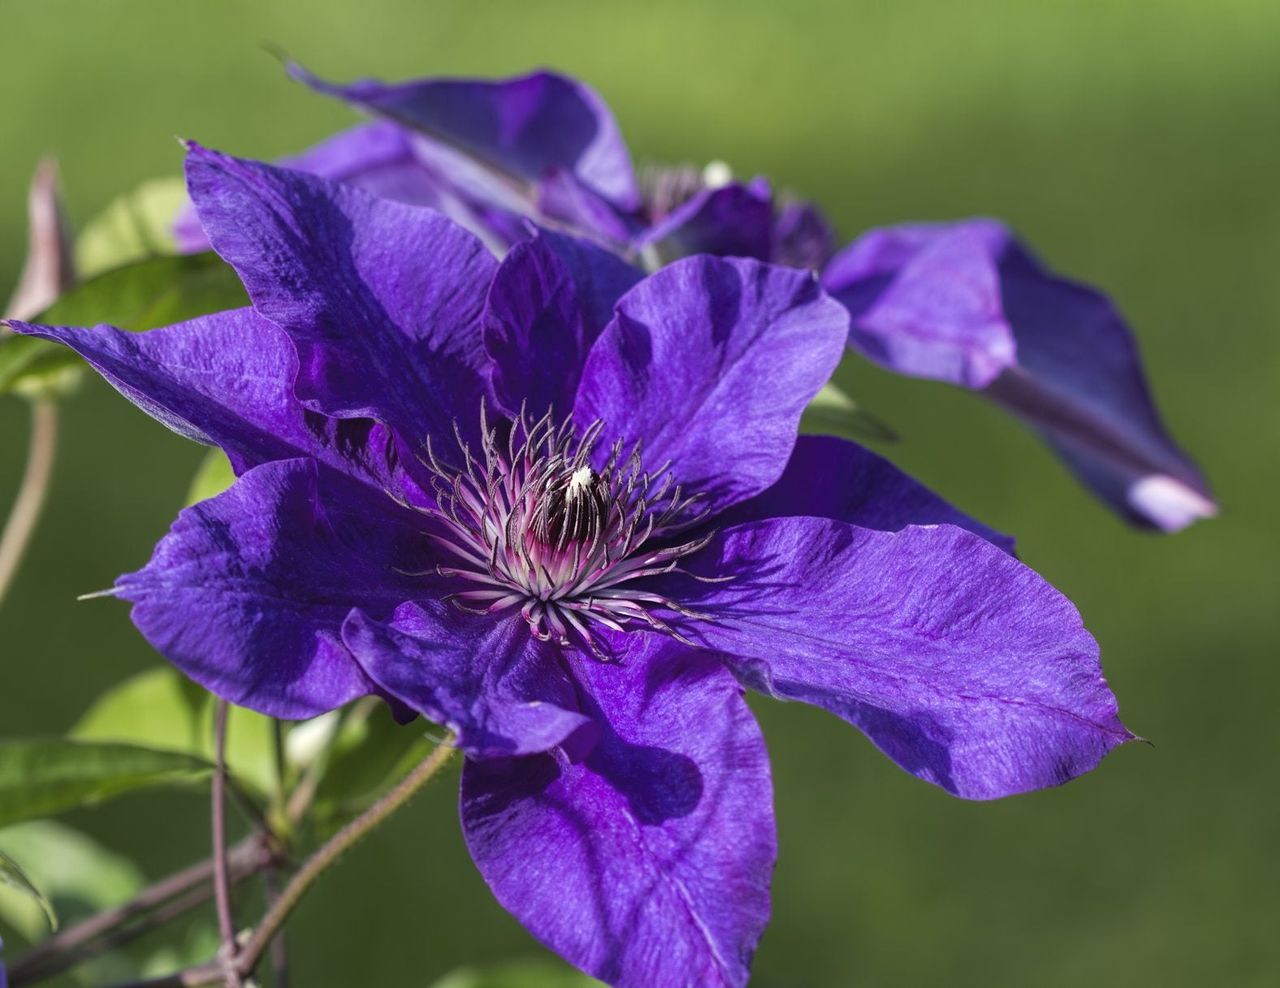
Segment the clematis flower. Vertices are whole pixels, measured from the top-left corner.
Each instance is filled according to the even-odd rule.
[[[453,729],[464,752],[460,814],[469,851],[499,901],[545,943],[594,977],[622,986],[743,984],[767,917],[776,847],[769,760],[743,688],[823,707],[857,726],[901,768],[962,798],[989,799],[1069,781],[1130,737],[1100,670],[1097,647],[1072,604],[1012,554],[1010,540],[968,518],[876,456],[840,438],[796,437],[800,414],[842,356],[849,316],[806,272],[743,258],[686,257],[647,277],[589,242],[538,230],[499,261],[473,236],[443,216],[304,174],[191,147],[187,162],[188,185],[209,241],[242,278],[253,305],[143,334],[16,324],[12,328],[72,346],[123,394],[178,433],[225,449],[239,477],[227,492],[182,512],[145,567],[116,582],[142,635],[189,676],[223,698],[277,717],[308,718],[370,693]]]
[[[653,169],[637,177],[617,124],[598,94],[576,80],[544,71],[507,80],[427,79],[392,86],[369,80],[344,86],[329,84],[290,64],[294,77],[375,116],[376,120],[338,135],[288,164],[404,201],[440,208],[479,235],[499,254],[526,236],[521,216],[588,236],[631,260],[640,259],[650,268],[696,253],[749,257],[820,271],[826,288],[851,309],[850,347],[890,370],[971,389],[1006,409],[1037,432],[1083,484],[1124,518],[1138,525],[1173,532],[1217,511],[1202,473],[1168,435],[1153,403],[1132,332],[1107,297],[1048,272],[999,222],[980,219],[933,225],[912,224],[870,231],[833,258],[833,235],[820,213],[809,203],[780,201],[764,179],[736,182],[718,162],[705,169]],[[208,246],[191,212],[180,224],[180,239],[191,250]]]

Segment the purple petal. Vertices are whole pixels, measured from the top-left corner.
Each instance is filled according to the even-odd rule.
[[[279,166],[301,171],[334,181],[353,184],[380,197],[410,204],[438,207],[440,197],[439,182],[417,161],[410,136],[400,127],[387,121],[372,121],[347,129],[296,155],[282,159]]]
[[[639,240],[640,246],[651,246],[664,261],[695,254],[747,257],[770,261],[772,255],[774,214],[772,195],[766,183],[756,182],[750,184],[734,183],[718,188],[701,190],[645,232]]]
[[[442,209],[442,192],[439,181],[416,159],[410,137],[401,127],[386,121],[373,121],[347,129],[298,154],[281,160],[279,165],[335,181],[352,184],[378,196],[396,201]],[[193,205],[189,204],[175,221],[175,233],[181,252],[188,253],[211,249]]]
[[[515,246],[501,264],[490,289],[484,321],[484,343],[492,362],[491,380],[496,398],[511,414],[519,411],[525,402],[533,420],[554,406],[561,418],[570,411],[587,353],[612,315],[615,301],[643,276],[613,254],[587,242],[541,230],[533,240]]]
[[[872,359],[907,375],[934,378],[980,391],[1040,431],[1084,483],[1120,513],[1137,522],[1172,531],[1217,511],[1202,475],[1164,429],[1149,393],[1134,337],[1112,303],[1098,292],[1052,275],[1020,245],[1006,228],[992,220],[972,220],[944,225],[915,225],[872,231],[837,256],[823,275],[824,285],[848,306],[854,319],[849,342]]]
[[[470,754],[493,757],[536,753],[553,748],[591,721],[579,712],[574,686],[559,660],[556,646],[534,640],[525,622],[517,617],[499,621],[486,615],[468,615],[446,602],[404,603],[389,621],[378,622],[359,610],[350,614],[343,628],[343,640],[369,676],[387,692],[418,713],[459,733],[458,745]]]
[[[400,124],[422,136],[424,145],[433,145],[456,158],[467,158],[491,171],[487,185],[472,192],[503,194],[510,180],[534,184],[552,169],[564,169],[623,208],[633,207],[639,201],[630,157],[618,127],[606,104],[590,87],[568,77],[544,71],[500,81],[468,79],[425,79],[392,86],[369,79],[343,86],[325,83],[294,64],[290,66],[291,75],[315,89]]]
[[[224,699],[271,716],[294,719],[315,716],[375,690],[341,641],[341,626],[354,606],[383,617],[422,588],[403,573],[426,568],[421,531],[389,501],[332,474],[320,474],[313,460],[295,459],[268,463],[246,472],[227,492],[183,511],[142,570],[118,578],[116,594],[134,603],[132,618],[145,638],[189,677]]]
[[[822,276],[825,288],[847,305],[853,316],[849,342],[875,361],[901,373],[940,380],[975,389],[985,388],[1000,372],[1016,364],[1017,350],[1012,328],[1004,318],[1000,303],[1000,279],[992,257],[1002,244],[1003,229],[988,220],[943,227],[903,226],[869,232],[837,255]]]
[[[298,396],[309,408],[338,417],[371,417],[394,425],[412,442],[432,435],[452,438],[454,417],[471,430],[484,386],[480,320],[484,297],[497,264],[477,239],[437,213],[373,197],[359,189],[259,163],[231,158],[192,145],[187,161],[188,186],[214,248],[237,270],[258,312],[288,332],[299,352]]]
[[[604,438],[642,443],[646,466],[653,470],[669,458],[675,478],[690,493],[703,494],[699,506],[716,511],[765,489],[780,476],[793,447],[802,410],[836,368],[847,332],[847,313],[820,290],[811,275],[750,260],[697,257],[674,262],[639,284],[618,302],[617,313],[588,356],[576,402],[575,419],[583,426],[599,418],[605,423]]]
[[[1114,697],[1102,677],[1097,646],[1072,603],[1023,564],[976,535],[948,525],[914,527],[886,534],[824,518],[779,518],[723,530],[689,568],[700,574],[735,576],[728,584],[676,587],[673,576],[657,589],[712,617],[686,626],[685,633],[727,654],[743,682],[774,696],[817,704],[856,725],[904,769],[959,796],[974,799],[993,798],[1058,784],[1094,768],[1110,749],[1133,738],[1119,720]]]
[[[655,985],[740,986],[747,981],[750,959],[769,915],[768,889],[776,852],[769,765],[763,740],[734,680],[716,660],[660,639],[638,644],[620,666],[580,658],[576,669],[601,728],[601,740],[583,762],[548,755],[487,761],[467,760],[463,772],[461,813],[470,853],[501,903],[547,945],[585,971],[620,988],[648,988]]]
[[[223,447],[238,474],[265,461],[310,456],[340,471],[381,483],[386,459],[378,454],[386,442],[385,430],[368,420],[335,420],[304,409],[292,393],[298,358],[292,345],[282,331],[249,308],[222,312],[145,333],[130,333],[108,326],[80,329],[11,323],[16,331],[53,340],[74,349],[125,397],[177,433],[198,442]]]
[[[834,233],[820,211],[807,202],[789,202],[780,209],[774,223],[772,260],[776,263],[818,271],[824,268],[834,253]]]
[[[800,435],[783,475],[765,492],[730,509],[715,521],[718,527],[777,517],[810,516],[832,519],[875,530],[897,532],[911,525],[953,525],[971,531],[1012,555],[1016,540],[976,521],[903,472],[887,460],[850,441],[830,436]]]
[[[590,188],[565,169],[553,169],[546,174],[538,184],[535,214],[557,224],[601,243],[618,252],[627,252],[637,231],[638,223],[633,214],[619,208],[614,202]]]

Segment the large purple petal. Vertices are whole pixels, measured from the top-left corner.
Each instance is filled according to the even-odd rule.
[[[847,332],[847,313],[820,290],[811,274],[746,260],[698,256],[677,261],[641,282],[618,302],[616,315],[589,354],[575,404],[575,419],[583,426],[599,418],[605,423],[604,437],[642,443],[645,463],[651,470],[670,459],[675,480],[705,497],[699,504],[715,511],[764,490],[780,476],[793,447],[802,410],[835,370]]]
[[[393,425],[414,442],[432,435],[451,438],[455,417],[466,431],[472,430],[484,385],[480,321],[485,294],[497,263],[478,240],[439,214],[372,196],[362,190],[260,163],[226,157],[193,145],[187,160],[188,187],[213,246],[237,270],[257,310],[291,335],[300,355],[296,392],[306,406],[337,417],[372,417]]]
[[[554,407],[561,418],[569,413],[588,352],[611,317],[616,300],[643,276],[612,253],[584,241],[540,230],[532,240],[516,245],[503,261],[490,289],[484,321],[484,342],[492,363],[491,380],[496,398],[511,414],[519,411],[524,404],[533,420]]]
[[[430,206],[444,211],[446,195],[437,178],[417,160],[410,135],[397,125],[388,121],[371,121],[345,130],[298,154],[281,160],[279,165],[335,181],[352,184],[380,197],[416,205]],[[175,221],[175,232],[180,250],[190,252],[211,249],[193,205],[189,204]]]
[[[183,511],[142,570],[118,578],[116,594],[134,603],[132,619],[147,640],[188,676],[225,700],[280,718],[308,718],[375,690],[341,640],[341,626],[354,606],[384,618],[401,602],[421,592],[421,587],[403,574],[428,567],[421,532],[391,502],[333,474],[321,474],[313,460],[297,459],[271,462],[248,471],[226,492]]]
[[[623,208],[634,207],[639,199],[629,154],[613,116],[597,93],[585,84],[547,70],[500,81],[469,79],[427,79],[392,85],[368,79],[347,85],[328,84],[291,64],[290,73],[314,89],[405,126],[442,151],[474,162],[491,172],[487,185],[471,189],[472,193],[505,195],[508,182],[535,184],[551,169],[564,169]]]
[[[809,516],[827,518],[881,531],[894,532],[911,525],[954,525],[973,532],[1010,554],[1014,552],[1015,540],[976,521],[906,474],[889,461],[852,442],[838,437],[800,435],[782,477],[763,493],[731,508],[715,522],[720,527],[776,517]]]
[[[732,676],[712,657],[691,652],[668,640],[637,641],[620,666],[580,658],[577,671],[603,736],[587,758],[577,762],[561,755],[466,762],[463,773],[462,820],[471,854],[501,903],[552,949],[591,974],[621,988],[648,988],[655,985],[739,986],[747,981],[750,959],[769,915],[768,891],[776,850],[769,765],[763,740]]]
[[[368,419],[336,420],[305,409],[293,395],[293,382],[298,366],[295,349],[281,330],[249,308],[218,313],[144,333],[130,333],[109,326],[81,329],[10,323],[16,331],[53,340],[74,349],[126,398],[177,433],[198,442],[223,447],[238,474],[263,462],[309,456],[356,477],[378,479],[385,475],[385,430]]]
[[[1001,224],[990,220],[969,220],[952,224],[905,226],[872,231],[837,255],[823,275],[824,285],[848,306],[853,317],[850,343],[872,359],[900,373],[937,379],[979,390],[1041,432],[1085,484],[1120,513],[1137,522],[1173,531],[1216,510],[1202,475],[1165,431],[1148,390],[1134,337],[1112,303],[1098,292],[1052,275]]]
[[[403,604],[389,621],[378,621],[357,610],[347,618],[342,638],[370,677],[389,693],[420,714],[457,732],[459,746],[470,754],[490,757],[536,753],[555,747],[590,720],[578,711],[575,689],[559,658],[558,647],[534,639],[527,624],[518,617],[497,621],[487,615],[467,615],[449,603],[436,601]]]
[[[711,615],[710,619],[688,623],[684,633],[728,654],[741,680],[774,696],[818,704],[855,724],[904,769],[961,797],[976,799],[994,798],[1061,783],[1093,768],[1111,748],[1133,738],[1118,719],[1116,702],[1101,673],[1097,646],[1071,603],[1032,570],[978,536],[947,524],[885,533],[826,519],[795,517],[754,522],[726,529],[689,566],[697,574],[735,577],[728,584],[706,585],[671,576],[657,589]]]

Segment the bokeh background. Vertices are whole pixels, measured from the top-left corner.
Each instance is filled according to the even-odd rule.
[[[1127,746],[1073,785],[993,804],[964,804],[902,773],[851,728],[813,709],[756,703],[773,754],[781,843],[772,923],[755,962],[760,986],[931,985],[1272,985],[1280,983],[1280,791],[1277,785],[1280,599],[1277,451],[1280,447],[1280,5],[1268,0],[1106,0],[1034,3],[941,0],[744,2],[336,2],[0,0],[4,55],[0,147],[0,286],[16,279],[23,245],[24,186],[39,154],[57,153],[73,215],[82,221],[140,180],[178,171],[177,135],[264,159],[297,150],[351,121],[349,112],[291,84],[261,45],[271,41],[329,77],[512,73],[545,64],[586,78],[612,103],[638,160],[676,162],[726,159],[738,173],[763,173],[825,206],[846,239],[875,224],[990,214],[1009,219],[1056,268],[1113,292],[1137,329],[1158,399],[1172,429],[1204,466],[1224,505],[1221,517],[1170,538],[1132,532],[1091,501],[1028,433],[977,399],[941,386],[895,378],[849,360],[841,382],[902,434],[887,455],[979,517],[1020,537],[1023,556],[1082,607],[1129,725],[1155,744]],[[0,735],[55,734],[122,676],[157,663],[116,602],[73,600],[142,562],[180,503],[202,451],[170,435],[94,379],[66,407],[56,489],[22,577],[0,614]],[[542,951],[492,899],[461,845],[449,778],[346,860],[300,910],[291,931],[297,985],[423,985],[460,964],[539,955]],[[71,819],[156,877],[204,852],[206,803],[197,793],[129,798]],[[27,423],[23,405],[0,399],[0,498],[6,505],[20,473]]]

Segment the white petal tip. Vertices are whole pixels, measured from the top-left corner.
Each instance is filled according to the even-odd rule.
[[[1215,517],[1219,511],[1215,502],[1184,483],[1166,475],[1155,474],[1144,477],[1130,486],[1127,497],[1131,506],[1163,531],[1176,532],[1201,519]]]

